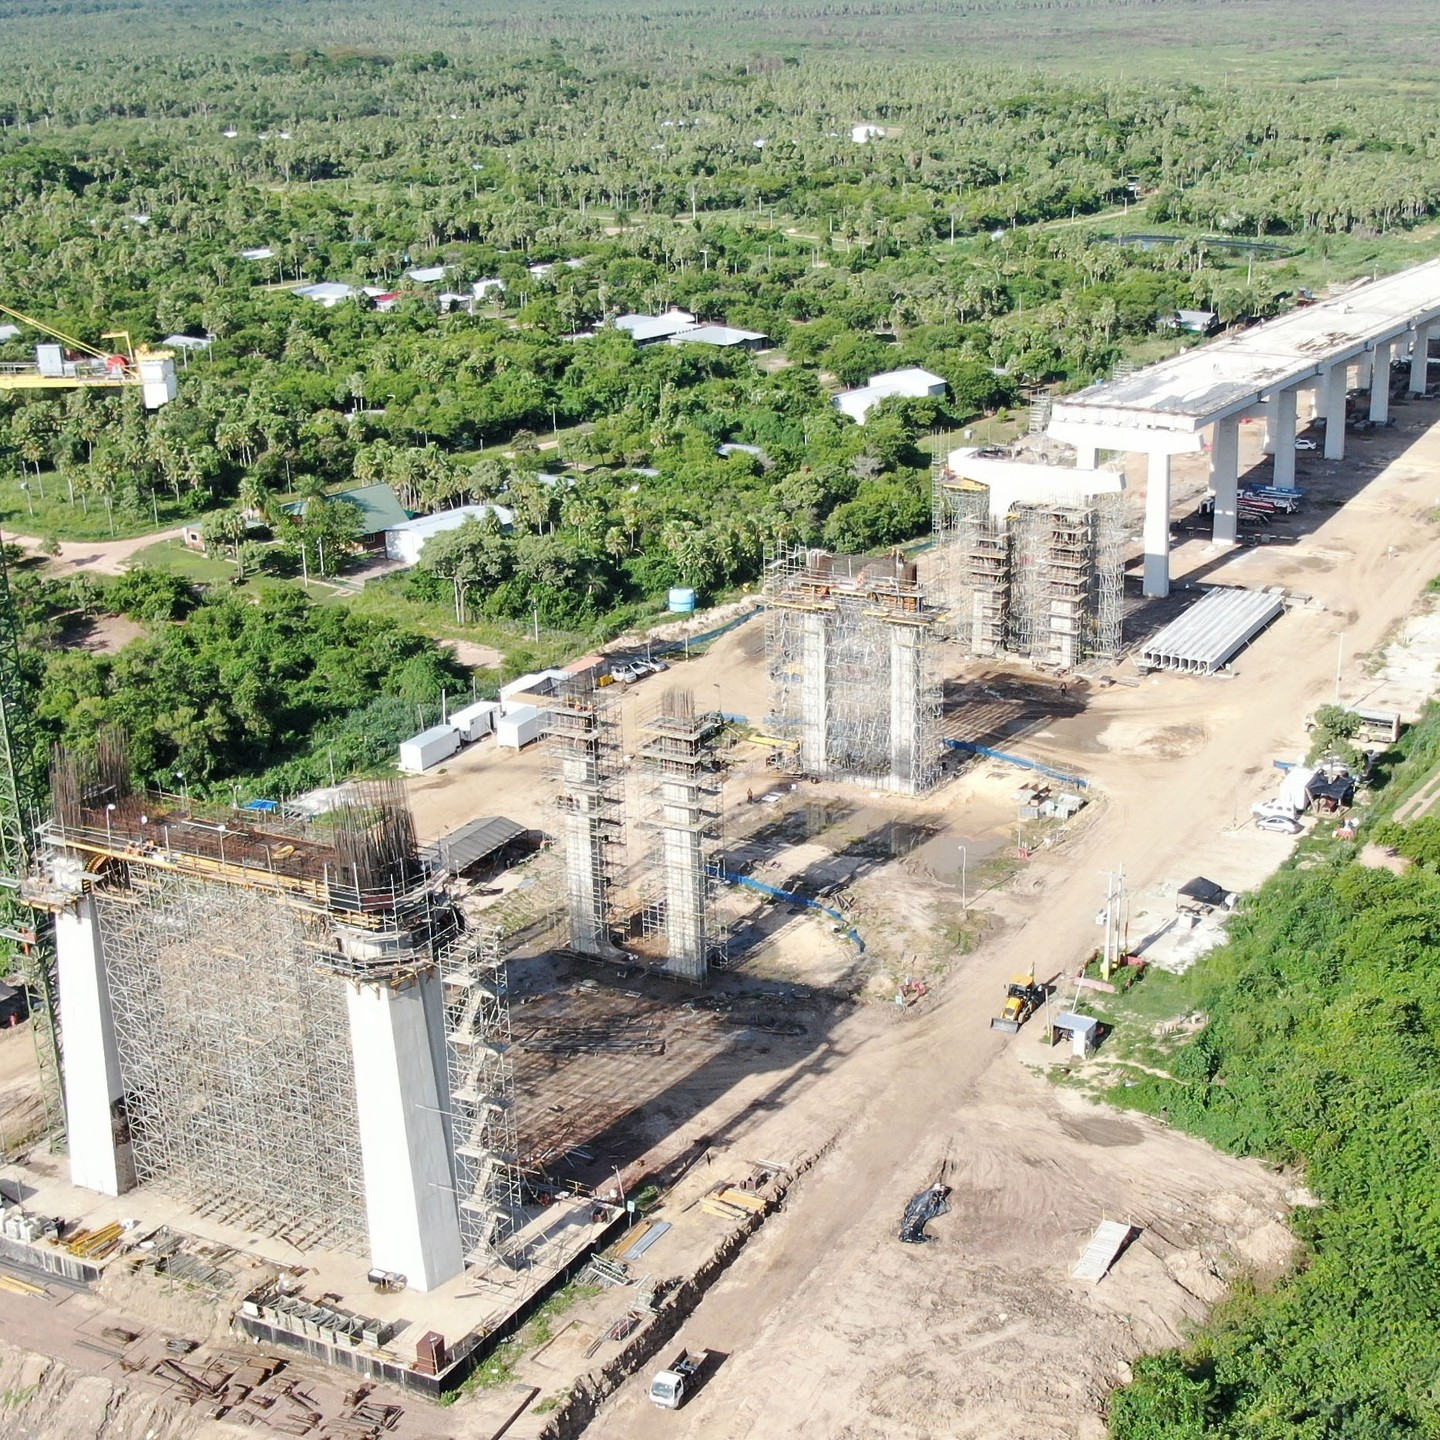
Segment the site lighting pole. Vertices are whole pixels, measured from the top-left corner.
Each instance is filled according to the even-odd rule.
[[[113,814],[117,807],[114,801],[106,804],[107,844],[113,844],[112,818]]]
[[[963,844],[958,846],[961,859],[961,889],[962,911],[968,911],[967,892],[967,847]]]

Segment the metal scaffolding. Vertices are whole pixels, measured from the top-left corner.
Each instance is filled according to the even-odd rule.
[[[178,1193],[201,1212],[305,1246],[326,1245],[364,1253],[368,1237],[356,1074],[367,1058],[353,1052],[347,986],[382,986],[397,990],[439,982],[445,1033],[430,1036],[434,1054],[445,1056],[447,1158],[467,1263],[490,1260],[515,1226],[520,1201],[503,924],[467,919],[419,863],[404,789],[390,781],[355,785],[346,805],[312,823],[131,791],[124,755],[77,757],[61,749],[52,770],[54,816],[39,831],[45,852],[21,892],[36,909],[62,911],[90,893],[110,997],[123,1098],[116,1113],[136,1179]]]
[[[335,948],[326,923],[274,896],[213,880],[130,867],[93,892],[114,1017],[136,1179],[179,1195],[201,1212],[306,1247],[319,1244],[364,1253],[366,1226],[355,1083],[343,986],[311,962],[308,950]]]
[[[1023,656],[1051,669],[1070,670],[1092,656],[1115,656],[1120,648],[1125,531],[1120,496],[1103,493],[1074,500],[1013,504],[1002,517],[991,513],[988,486],[942,472],[935,484],[934,514],[938,571],[946,577],[947,628],[972,656],[991,657],[1003,652]]]
[[[461,1234],[467,1264],[489,1263],[516,1228],[522,1202],[518,1157],[507,963],[500,926],[461,922],[438,954],[444,995],[451,1126]]]
[[[704,983],[710,963],[723,962],[725,937],[715,912],[721,833],[720,777],[715,761],[715,742],[724,721],[716,711],[697,712],[692,691],[669,688],[641,723],[638,757],[648,803],[645,824],[652,832],[642,916],[646,934],[664,929],[667,938],[666,969],[686,980]]]
[[[939,691],[931,644],[937,614],[919,583],[915,565],[896,555],[879,558],[838,557],[823,551],[790,550],[773,558],[767,574],[767,656],[771,681],[772,725],[777,735],[797,745],[801,765],[808,774],[849,778],[917,794],[932,785],[937,774]]]
[[[584,955],[607,956],[617,953],[610,937],[615,889],[624,858],[624,795],[619,728],[614,705],[606,692],[587,679],[573,682],[544,698],[546,734],[554,758],[563,839],[571,948]]]

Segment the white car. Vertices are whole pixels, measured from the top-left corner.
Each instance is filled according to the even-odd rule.
[[[1314,451],[1318,450],[1318,443],[1313,439],[1306,437],[1297,437],[1294,442],[1294,448],[1298,451]]]
[[[1271,815],[1258,818],[1255,823],[1257,828],[1270,832],[1279,833],[1293,836],[1301,833],[1303,828],[1297,820],[1277,815]]]

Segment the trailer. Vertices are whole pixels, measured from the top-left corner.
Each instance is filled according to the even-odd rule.
[[[419,775],[457,752],[460,747],[460,735],[453,725],[447,723],[427,730],[399,743],[398,769]]]
[[[506,713],[497,716],[495,723],[496,746],[520,750],[543,735],[549,713],[530,705],[515,706]]]
[[[471,743],[493,732],[495,727],[495,718],[501,711],[500,702],[478,701],[452,713],[449,723],[456,729],[464,743]]]

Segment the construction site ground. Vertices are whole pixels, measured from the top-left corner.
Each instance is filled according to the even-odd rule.
[[[1218,676],[1138,675],[1127,660],[1066,684],[1001,664],[949,665],[945,733],[1019,752],[1090,780],[1089,803],[1072,822],[1018,823],[1014,794],[1035,777],[985,760],[914,801],[857,787],[777,780],[761,743],[735,746],[725,788],[728,857],[769,884],[825,896],[865,945],[820,912],[732,891],[733,965],[710,999],[634,971],[565,960],[539,948],[517,962],[515,1021],[522,1089],[534,1092],[523,1126],[555,1165],[604,1189],[611,1164],[685,1174],[658,1214],[671,1225],[636,1265],[652,1277],[687,1275],[723,1247],[733,1227],[700,1206],[701,1192],[767,1161],[800,1171],[782,1208],[733,1256],[668,1347],[711,1348],[718,1363],[683,1411],[662,1413],[645,1399],[652,1362],[602,1405],[586,1433],[607,1437],[820,1435],[838,1437],[1099,1437],[1106,1395],[1139,1352],[1176,1341],[1240,1269],[1274,1270],[1290,1255],[1286,1215],[1304,1196],[1297,1177],[1223,1156],[1156,1123],[1099,1106],[1036,1071],[1068,1063],[1030,1028],[1010,1038],[988,1028],[1011,975],[1063,976],[1098,944],[1106,872],[1124,865],[1136,903],[1131,937],[1141,941],[1171,925],[1174,888],[1201,873],[1236,891],[1254,887],[1286,857],[1293,842],[1249,825],[1249,806],[1275,788],[1274,760],[1304,751],[1304,717],[1340,687],[1346,699],[1385,704],[1378,657],[1440,568],[1440,434],[1434,402],[1407,402],[1393,428],[1351,438],[1346,462],[1297,456],[1308,511],[1267,530],[1265,542],[1225,551],[1192,534],[1175,551],[1176,579],[1279,586],[1306,595]],[[585,1353],[636,1297],[625,1288],[586,1295],[515,1367],[513,1383],[433,1414],[435,1435],[539,1437],[574,1379],[613,1359],[616,1345]],[[501,752],[485,741],[408,785],[423,840],[487,813],[553,832],[544,751]],[[656,688],[680,682],[725,711],[762,721],[766,709],[762,622],[751,622],[619,697],[628,746]],[[1067,1278],[1096,1224],[1118,1217],[1141,1231],[1098,1287]],[[954,1193],[927,1246],[902,1246],[895,1237],[906,1200],[943,1170]],[[0,1290],[0,1341],[33,1349],[45,1329],[11,1317],[42,1302]],[[1176,514],[1182,527],[1204,482],[1202,457],[1176,464]],[[1132,625],[1176,608],[1184,593],[1159,607],[1135,600]],[[66,1363],[96,1372],[103,1357],[76,1348]],[[7,1047],[28,1043],[22,1030],[0,1038],[0,1078]],[[1256,463],[1254,427],[1243,427],[1244,459]],[[425,1297],[396,1297],[418,1315]]]

